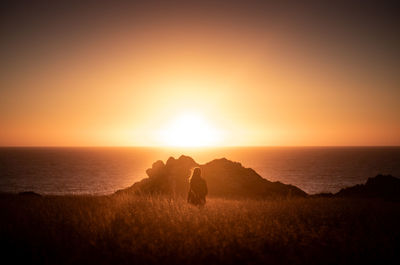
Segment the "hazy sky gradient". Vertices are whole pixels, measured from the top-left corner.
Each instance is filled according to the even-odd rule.
[[[0,73],[0,145],[68,146],[89,145],[160,145],[159,133],[176,117],[185,112],[197,113],[222,134],[219,145],[400,145],[400,66],[398,18],[398,9],[385,3],[371,4],[365,1],[345,1],[327,5],[325,1],[316,1],[303,4],[252,2],[237,2],[192,4],[187,2],[151,3],[144,4],[113,1],[107,4],[96,1],[81,3],[67,2],[13,2],[3,5],[1,14]]]

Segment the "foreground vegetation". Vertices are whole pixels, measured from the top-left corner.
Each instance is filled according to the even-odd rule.
[[[0,195],[0,204],[2,216],[0,220],[1,249],[3,258],[10,258],[14,262],[61,264],[258,264],[367,264],[376,263],[382,264],[395,263],[400,255],[400,210],[399,203],[379,200],[373,200],[326,198],[317,198],[265,201],[240,201],[217,199],[209,199],[205,208],[199,209],[188,204],[183,200],[171,200],[164,198],[149,198],[124,195],[95,197],[87,196],[46,196],[42,197],[10,195]]]

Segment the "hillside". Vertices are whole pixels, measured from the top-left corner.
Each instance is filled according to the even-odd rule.
[[[378,175],[373,178],[369,178],[365,184],[361,184],[346,188],[343,189],[334,195],[340,197],[353,197],[376,198],[380,198],[392,200],[396,200],[400,201],[400,179],[389,175]]]

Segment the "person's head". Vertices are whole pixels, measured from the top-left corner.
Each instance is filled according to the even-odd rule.
[[[201,169],[199,167],[195,167],[192,171],[192,173],[190,179],[190,180],[200,178],[201,176]]]

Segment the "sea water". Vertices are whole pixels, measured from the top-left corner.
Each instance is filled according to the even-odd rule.
[[[177,158],[181,155],[188,155],[194,158],[200,164],[222,157],[239,162],[245,167],[250,167],[263,177],[271,181],[278,181],[288,184],[292,184],[311,194],[323,192],[336,192],[345,187],[363,183],[370,177],[380,174],[391,174],[400,178],[400,147],[247,147],[174,149],[170,148],[126,147],[66,148],[10,148],[2,147],[0,151],[0,192],[10,192],[33,191],[44,194],[110,194],[120,189],[128,187],[137,181],[146,177],[145,170],[151,166],[157,159],[165,161],[171,156]]]

